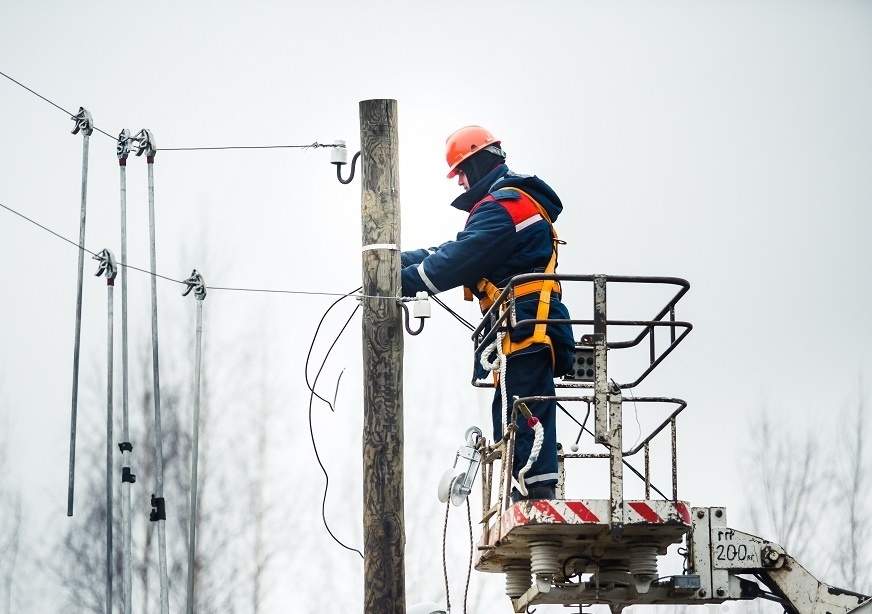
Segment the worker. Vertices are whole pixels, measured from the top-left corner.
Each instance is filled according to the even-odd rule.
[[[468,214],[465,226],[455,239],[437,247],[402,252],[402,295],[413,297],[420,291],[434,294],[460,286],[464,287],[467,298],[477,296],[483,314],[513,276],[526,273],[553,273],[556,266],[557,237],[552,225],[564,207],[553,189],[536,176],[520,175],[509,170],[501,143],[491,132],[479,126],[467,126],[456,131],[446,140],[446,158],[449,168],[448,179],[455,177],[464,191],[450,205]],[[548,324],[539,326],[509,327],[508,337],[501,347],[507,356],[506,381],[509,421],[514,397],[555,396],[554,378],[567,373],[572,366],[574,343],[571,326],[567,324]],[[544,437],[538,457],[524,474],[525,496],[515,488],[512,499],[553,499],[558,476],[556,430],[556,401],[529,402],[528,407],[543,427]],[[540,280],[515,289],[516,321],[527,319],[569,319],[568,311],[562,303],[559,283]],[[534,442],[534,428],[518,413],[513,474],[516,478],[528,462]],[[494,441],[502,439],[504,431],[501,390],[498,385],[492,405]],[[483,377],[487,374],[477,361],[478,377]]]

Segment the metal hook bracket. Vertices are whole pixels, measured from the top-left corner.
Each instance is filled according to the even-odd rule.
[[[425,320],[431,317],[431,312],[429,300],[429,296],[426,292],[422,291],[417,293],[415,299],[408,299],[414,301],[413,313],[411,316],[408,308],[405,304],[405,299],[398,301],[399,306],[403,309],[404,315],[404,325],[406,330],[409,334],[414,336],[421,333],[425,324]],[[413,331],[410,326],[409,322],[412,316],[416,318],[420,321],[419,327]]]
[[[334,148],[331,157],[331,163],[336,166],[337,174],[337,178],[341,184],[349,184],[354,178],[356,163],[361,154],[359,150],[352,158],[350,176],[346,179],[342,179],[342,174],[341,167],[347,164],[347,151],[345,141],[337,140],[334,143]]]

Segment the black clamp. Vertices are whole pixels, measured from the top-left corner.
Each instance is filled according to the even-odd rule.
[[[122,467],[122,483],[135,483],[136,479],[135,474],[132,474],[130,467]]]
[[[132,452],[133,450],[133,446],[131,442],[121,442],[117,444],[119,448],[122,453],[127,452]]]
[[[150,521],[153,522],[161,520],[166,520],[165,501],[164,497],[157,497],[152,493],[151,502],[152,509],[150,515]]]

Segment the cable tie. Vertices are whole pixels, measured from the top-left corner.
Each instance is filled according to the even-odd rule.
[[[119,442],[118,446],[121,452],[132,452],[133,450],[133,446],[131,442]]]
[[[362,247],[362,252],[381,249],[385,249],[395,251],[399,251],[399,247],[394,243],[378,243],[366,245]]]

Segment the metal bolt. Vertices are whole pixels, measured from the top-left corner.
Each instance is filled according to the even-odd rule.
[[[719,518],[723,516],[723,510],[719,509],[715,511],[715,515]]]
[[[717,591],[717,595],[721,597],[723,597],[726,593],[725,589],[721,588],[718,588]]]
[[[700,519],[704,518],[705,514],[703,510],[698,510],[697,513],[697,517]]]
[[[707,593],[705,589],[701,589],[699,592],[699,596],[704,598],[705,596],[706,598]]]

